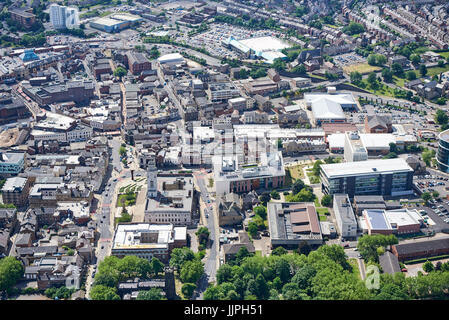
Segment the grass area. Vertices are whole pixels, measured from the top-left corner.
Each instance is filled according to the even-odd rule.
[[[357,276],[360,280],[361,278],[359,267],[357,260],[358,259],[353,258],[349,258],[348,261],[352,268],[352,272],[356,278]]]
[[[394,89],[382,83],[379,84],[379,89],[375,90],[372,89],[369,84],[366,78],[361,81],[365,84],[365,87],[359,87],[360,88],[367,91],[377,95],[380,95],[388,97],[395,98],[394,93]],[[354,84],[349,84],[356,87]]]
[[[181,290],[182,289],[182,285],[183,285],[178,276],[175,276],[175,288],[176,294],[184,300],[189,300],[185,298],[184,297]]]
[[[406,86],[405,85],[405,81],[407,81],[403,78],[400,78],[396,76],[393,76],[393,80],[395,85],[402,87]]]
[[[316,207],[319,208],[317,207],[321,207],[320,202],[318,198],[315,198],[314,202]]]
[[[377,66],[372,66],[367,63],[363,63],[361,64],[357,64],[345,66],[344,65],[343,69],[345,73],[349,74],[356,71],[362,74],[367,74],[372,72],[381,70],[381,68]]]
[[[445,52],[437,52],[438,54],[446,59],[448,59],[449,57],[449,50]]]
[[[304,179],[304,173],[303,171],[304,165],[295,165],[297,166],[292,166],[287,168],[287,169],[290,173],[290,175],[293,181],[295,181],[298,179]]]
[[[327,216],[323,215],[319,215],[319,221],[327,221]]]
[[[328,208],[325,208],[321,207],[323,208],[318,208],[316,209],[317,213],[321,215],[325,215],[329,213],[329,212]]]
[[[127,195],[125,194],[120,194],[117,199],[117,203],[116,205],[117,207],[121,207],[123,204],[124,201],[125,206],[130,206],[135,205],[137,196],[137,193],[133,193],[133,197],[129,199],[127,199]]]
[[[320,178],[316,176],[311,172],[307,172],[307,177],[308,175],[311,184],[315,184],[320,183]]]
[[[256,250],[255,253],[256,256],[262,257],[262,251],[260,250]]]

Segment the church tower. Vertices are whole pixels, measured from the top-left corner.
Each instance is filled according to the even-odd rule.
[[[148,162],[147,173],[147,198],[156,198],[157,196],[157,170],[155,162],[155,157],[151,157]]]

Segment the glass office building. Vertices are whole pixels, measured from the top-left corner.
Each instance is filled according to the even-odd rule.
[[[445,130],[439,134],[439,145],[438,150],[437,157],[436,157],[439,169],[444,172],[449,173],[449,130]]]
[[[321,173],[322,191],[326,194],[348,194],[351,198],[356,195],[376,195],[399,196],[413,193],[412,187],[413,169],[406,163],[405,159],[398,158],[396,159],[389,159],[360,161],[355,164],[352,162],[321,165]]]

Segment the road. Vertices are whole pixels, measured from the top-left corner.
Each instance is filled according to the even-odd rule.
[[[210,239],[211,245],[207,259],[204,267],[205,271],[205,276],[200,281],[197,291],[199,294],[198,299],[203,300],[203,292],[207,289],[209,282],[215,282],[218,263],[219,242],[218,223],[217,218],[215,215],[214,204],[206,187],[205,181],[206,173],[203,168],[202,171],[194,173],[195,180],[201,191],[201,199],[205,205],[206,208],[204,212],[207,222],[207,227],[210,232]]]
[[[110,252],[112,242],[114,223],[114,217],[111,211],[112,200],[115,190],[115,188],[120,176],[121,164],[119,154],[119,150],[121,143],[120,138],[114,137],[113,139],[108,141],[110,149],[110,158],[111,158],[107,174],[109,180],[100,196],[101,196],[98,210],[96,212],[93,218],[97,223],[97,230],[100,235],[97,246],[95,265],[96,266],[108,256]],[[88,295],[92,278],[92,269],[89,269],[87,278],[86,293]]]

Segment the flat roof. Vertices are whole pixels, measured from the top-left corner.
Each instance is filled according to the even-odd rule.
[[[329,178],[334,178],[346,176],[360,175],[383,174],[393,173],[400,172],[413,172],[413,170],[407,163],[405,159],[401,158],[397,158],[393,159],[383,159],[375,160],[359,161],[355,166],[353,162],[341,163],[329,164],[325,164],[321,165],[321,169],[325,175]]]
[[[8,178],[5,183],[2,189],[3,192],[7,191],[12,192],[18,189],[22,190],[24,187],[27,181],[27,178],[18,177],[14,177],[12,178]]]
[[[367,210],[365,211],[366,217],[366,221],[368,224],[371,230],[392,230],[392,228],[385,215],[384,210]]]
[[[239,40],[239,42],[256,52],[271,51],[279,51],[285,48],[289,48],[291,46],[287,42],[277,38],[270,36],[265,36],[263,37],[258,37]]]

